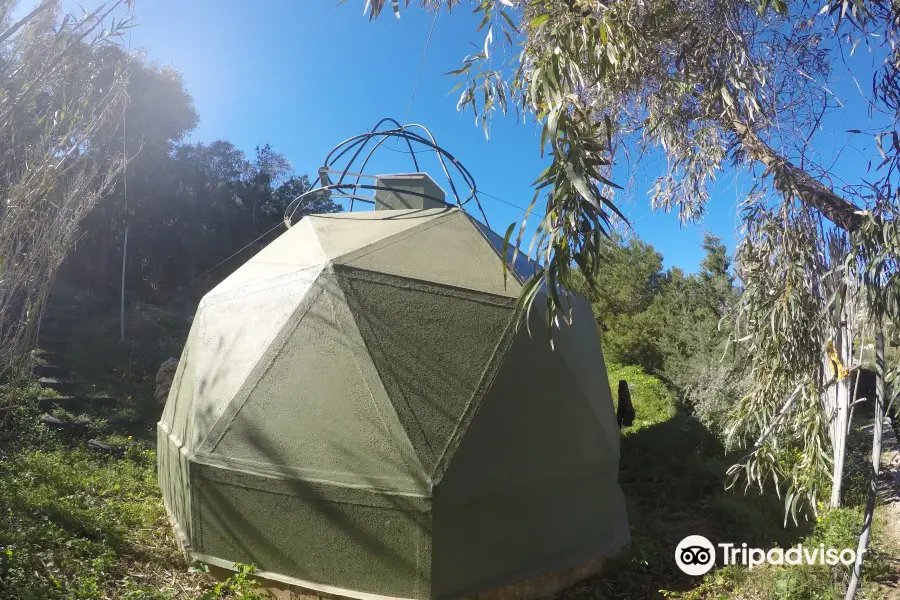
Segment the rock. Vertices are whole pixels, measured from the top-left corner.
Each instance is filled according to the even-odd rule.
[[[38,348],[32,352],[33,355],[40,358],[49,364],[52,364],[64,366],[67,362],[65,354],[60,353]]]
[[[162,363],[155,377],[156,388],[154,397],[159,404],[165,403],[176,372],[179,360],[175,358],[170,358]]]
[[[92,451],[115,455],[120,455],[124,454],[124,449],[122,448],[111,446],[103,443],[95,439],[89,439],[86,443],[87,447]]]
[[[90,420],[82,419],[81,418],[72,421],[60,419],[50,414],[45,414],[41,416],[41,420],[47,427],[51,428],[67,430],[80,430],[87,429],[91,424]]]
[[[49,410],[55,406],[63,409],[70,410],[78,406],[80,402],[79,398],[75,396],[70,395],[68,396],[42,396],[37,399],[38,408],[42,410]]]
[[[45,414],[41,416],[41,421],[45,424],[49,426],[56,427],[63,427],[68,423],[49,414]]]

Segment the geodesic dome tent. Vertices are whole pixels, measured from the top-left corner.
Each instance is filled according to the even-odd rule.
[[[555,350],[551,350],[545,323],[536,318],[529,333],[513,321],[516,299],[531,263],[518,259],[505,283],[501,266],[502,239],[465,212],[454,207],[336,214],[305,217],[226,279],[201,300],[158,430],[159,477],[166,505],[183,545],[193,558],[230,569],[235,562],[255,564],[261,577],[315,591],[360,598],[443,598],[472,595],[547,576],[559,584],[591,574],[600,559],[629,542],[629,531],[623,496],[617,482],[619,435],[599,343],[588,302],[577,299],[574,326],[554,331]]]

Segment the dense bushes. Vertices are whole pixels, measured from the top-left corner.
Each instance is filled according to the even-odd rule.
[[[722,363],[699,373],[693,385],[685,391],[685,403],[699,420],[706,427],[728,446],[732,443],[727,438],[726,432],[732,412],[743,395],[748,391],[749,381],[743,375],[730,365]]]

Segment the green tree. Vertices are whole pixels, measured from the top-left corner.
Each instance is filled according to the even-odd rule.
[[[293,175],[285,158],[266,146],[257,149],[256,156],[252,161],[229,141],[173,145],[171,153],[139,156],[132,162],[128,177],[128,198],[115,194],[85,220],[83,239],[69,257],[66,273],[67,283],[85,287],[112,300],[118,296],[120,283],[121,245],[126,224],[129,230],[128,269],[130,285],[126,289],[126,297],[156,303],[166,302],[174,294],[193,284],[192,297],[235,268],[236,263],[222,261],[246,259],[283,232],[284,210],[295,197],[310,189],[308,177]],[[298,209],[296,218],[315,212],[334,212],[341,209],[328,199],[312,194],[308,202]]]
[[[731,331],[723,319],[734,306],[738,296],[730,269],[731,262],[725,247],[717,237],[706,235],[703,246],[706,252],[697,275],[687,276],[678,268],[663,271],[662,256],[650,245],[635,238],[625,241],[615,236],[604,252],[601,264],[596,270],[596,285],[591,286],[583,276],[577,279],[576,289],[591,301],[606,356],[614,363],[639,365],[649,372],[661,376],[682,394],[687,393],[703,372],[714,368],[721,357]]]
[[[703,248],[706,254],[701,263],[700,277],[702,282],[710,288],[715,298],[715,304],[714,309],[718,312],[719,316],[723,315],[728,308],[732,307],[735,299],[734,288],[734,278],[731,272],[731,259],[724,244],[714,235],[707,233],[704,237]]]
[[[181,141],[197,124],[196,110],[179,73],[147,62],[143,55],[127,55],[119,48],[103,50],[100,77],[124,68],[128,73],[128,96],[134,100],[127,105],[124,121],[111,128],[105,140],[108,152],[128,153],[128,170],[116,179],[113,189],[88,215],[81,226],[78,242],[68,257],[61,276],[68,284],[87,289],[112,302],[121,292],[121,265],[126,226],[128,235],[126,299],[161,303],[193,283],[192,295],[206,290],[213,281],[235,267],[233,262],[214,267],[237,252],[246,259],[281,233],[285,208],[294,198],[311,188],[307,177],[295,175],[288,160],[267,144],[256,148],[250,159],[230,142],[220,140],[207,144],[186,144]],[[296,213],[296,218],[315,212],[334,212],[340,208],[324,197],[310,195]],[[203,282],[194,281],[204,274]]]
[[[143,219],[149,209],[157,209],[160,222],[166,222],[174,207],[165,200],[178,194],[172,175],[172,155],[176,144],[196,126],[199,119],[179,72],[147,63],[142,55],[128,55],[121,47],[104,48],[96,73],[98,77],[107,78],[120,71],[127,74],[126,91],[129,99],[123,115],[110,123],[108,135],[103,138],[106,152],[129,158],[126,172],[116,177],[113,188],[92,209],[79,228],[78,240],[72,252],[67,255],[60,277],[81,286],[114,297],[119,292],[122,248],[126,224],[134,224],[129,234],[129,244],[133,250],[129,270],[147,251],[143,246],[153,242],[145,238],[154,226]]]
[[[600,282],[590,294],[589,298],[594,306],[596,316],[601,322],[611,316],[623,314],[633,315],[645,311],[659,292],[664,280],[662,257],[652,246],[635,237],[631,237],[624,243],[618,236],[613,236],[609,243],[605,244],[605,250],[595,271]]]
[[[739,296],[731,270],[731,260],[724,245],[714,236],[707,234],[702,245],[706,253],[697,275],[686,276],[677,269],[671,270],[664,292],[655,308],[666,315],[667,325],[660,341],[664,357],[664,378],[676,388],[686,405],[724,442],[728,419],[747,390],[744,369],[744,357],[730,341],[733,337],[732,318]]]
[[[663,271],[662,256],[650,245],[634,237],[626,241],[616,235],[604,244],[604,251],[594,279],[595,285],[590,284],[585,277],[576,275],[575,288],[591,301],[594,314],[597,321],[606,357],[614,363],[639,365],[649,372],[659,372],[663,366],[663,357],[658,341],[663,325],[657,313],[649,310],[663,286],[666,277]]]

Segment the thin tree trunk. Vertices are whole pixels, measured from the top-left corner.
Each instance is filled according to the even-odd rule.
[[[835,415],[832,428],[832,443],[834,451],[834,458],[833,479],[829,506],[836,509],[842,505],[842,486],[846,452],[846,443],[849,426],[849,411],[848,382],[838,380],[835,384],[834,392],[836,397]]]
[[[829,508],[837,508],[841,506],[843,476],[846,448],[847,428],[849,420],[848,405],[845,401],[842,386],[844,382],[840,380],[838,371],[839,367],[832,361],[832,357],[826,352],[824,376],[834,378],[834,384],[825,388],[822,393],[824,405],[830,418],[829,431],[832,446],[833,462],[832,482]],[[842,327],[837,327],[833,339],[836,358],[841,359],[840,353],[837,349],[842,346],[841,341],[845,332]]]
[[[875,413],[873,426],[872,469],[867,494],[863,526],[859,539],[856,558],[850,582],[844,600],[854,600],[858,590],[864,556],[868,548],[877,496],[877,483],[880,473],[880,464],[882,448],[882,433],[884,417],[884,400],[886,391],[885,372],[884,338],[882,324],[879,319],[876,334],[876,355],[877,389],[875,403]]]
[[[850,379],[853,357],[853,340],[856,316],[856,300],[855,287],[851,278],[835,273],[826,278],[826,284],[839,295],[839,311],[833,317],[832,352],[826,352],[826,377],[830,376],[834,377],[835,382],[833,387],[826,387],[823,393],[824,404],[831,418],[829,430],[833,449],[833,466],[831,494],[829,504],[830,508],[839,508],[842,503],[842,489],[846,452],[846,443],[850,425],[851,398]],[[829,235],[827,239],[831,264],[840,264],[848,250],[841,236]]]

